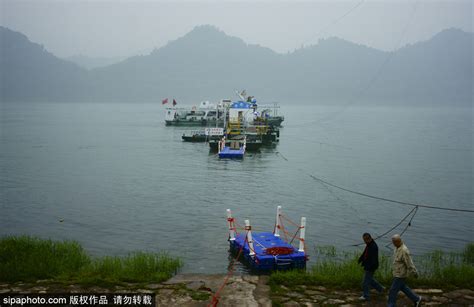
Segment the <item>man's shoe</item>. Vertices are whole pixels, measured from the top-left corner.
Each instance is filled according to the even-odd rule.
[[[415,303],[415,307],[417,307],[421,306],[422,297],[420,296],[417,302]]]
[[[363,295],[359,297],[358,300],[360,301],[364,301],[364,302],[369,300],[364,296]]]

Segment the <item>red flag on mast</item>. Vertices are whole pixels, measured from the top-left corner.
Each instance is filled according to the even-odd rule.
[[[166,104],[167,102],[168,104],[168,98],[162,100],[162,105]]]
[[[177,103],[175,99],[173,99],[173,103],[172,103],[174,107]]]

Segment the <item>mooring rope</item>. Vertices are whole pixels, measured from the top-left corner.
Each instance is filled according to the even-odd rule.
[[[248,241],[247,240],[248,236],[247,238],[248,230],[245,236],[245,240],[240,249],[237,256],[233,261],[229,270],[223,282],[219,288],[213,295],[211,301],[207,306],[208,307],[215,307],[218,305],[219,301],[220,293],[223,289],[227,283],[229,278],[232,276],[235,268],[235,264],[238,260],[242,253],[245,245]]]
[[[462,212],[474,213],[474,210],[457,208],[452,208],[436,206],[423,204],[418,204],[391,199],[377,196],[349,189],[332,183],[317,177],[309,173],[308,176],[327,185],[347,192],[374,199],[393,203],[415,207],[419,207],[432,209],[449,211]]]
[[[400,235],[401,236],[402,236],[411,224],[412,221],[418,209],[418,207],[414,207],[407,215],[394,226],[382,234],[374,238],[374,240],[376,240],[385,236],[392,231],[402,224],[411,214],[412,216],[409,222]],[[360,243],[351,245],[356,247],[365,244],[365,242]],[[413,212],[413,216],[412,214]]]
[[[425,204],[419,204],[408,202],[396,200],[378,196],[373,195],[350,189],[340,186],[308,173],[301,169],[299,170],[303,172],[316,181],[323,183],[327,185],[350,193],[369,198],[397,204],[401,205],[431,209],[457,212],[461,212],[474,213],[474,210],[457,208],[451,208],[431,205]],[[279,152],[277,152],[277,155],[281,156],[286,162],[291,162]]]
[[[420,207],[430,209],[457,212],[474,213],[474,210],[457,208],[452,208],[423,204],[418,204],[381,197],[346,188],[327,181],[323,179],[308,173],[307,174],[305,170],[299,169],[298,170],[308,175],[312,179],[321,183],[327,188],[327,185],[341,190],[350,193],[365,197],[382,201],[389,202],[401,205],[408,206],[413,206],[412,210],[404,217],[394,226],[387,231],[382,234],[377,236],[375,239],[382,238],[402,224],[407,218],[411,216],[410,220],[400,234],[401,237],[408,229],[411,225],[414,218],[417,212]],[[289,159],[279,152],[275,153],[287,162],[290,162]],[[352,244],[351,246],[360,246],[366,243]],[[391,244],[389,243],[384,247],[387,247]]]
[[[410,227],[413,220],[418,210],[418,207],[415,207],[415,210],[410,220],[406,226],[400,234],[401,237],[404,234],[408,228],[409,227]]]

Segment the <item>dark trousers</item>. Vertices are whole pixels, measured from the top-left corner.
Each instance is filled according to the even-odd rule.
[[[370,287],[374,288],[375,289],[379,292],[383,292],[383,288],[373,277],[374,272],[369,271],[365,271],[363,281],[363,296],[368,300],[369,300],[370,292]]]
[[[405,283],[406,278],[400,278],[394,277],[393,280],[389,293],[388,303],[388,307],[392,307],[396,306],[396,301],[398,292],[401,291],[411,300],[414,302],[416,302],[421,298],[415,294]]]

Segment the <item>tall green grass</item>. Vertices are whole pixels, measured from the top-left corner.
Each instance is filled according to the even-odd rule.
[[[166,254],[156,254],[139,252],[123,257],[113,257],[91,258],[77,242],[71,241],[65,241],[61,242],[36,238],[27,236],[11,236],[0,239],[0,281],[6,282],[27,281],[33,281],[41,279],[51,279],[55,281],[62,281],[91,284],[109,284],[125,282],[160,282],[168,279],[177,273],[182,264],[181,260],[173,258]]]
[[[77,274],[72,277],[89,284],[102,283],[135,282],[160,282],[168,279],[177,273],[178,269],[182,266],[182,262],[178,259],[174,259],[165,254],[153,254],[138,252],[125,257],[111,257],[109,256],[97,259],[86,266]],[[71,279],[71,277],[64,277]]]
[[[59,242],[26,236],[14,237],[4,237],[0,241],[0,280],[8,282],[22,280],[49,279],[53,278],[61,274],[67,273],[71,274],[90,264],[91,260],[80,245],[76,242],[70,241]]]
[[[462,254],[463,259],[464,263],[474,265],[474,243],[473,243],[466,245],[466,246]]]
[[[339,252],[333,247],[323,247],[316,250],[316,263],[306,271],[290,271],[273,273],[270,278],[271,285],[284,285],[292,287],[299,285],[321,285],[345,288],[356,288],[360,287],[363,276],[363,268],[356,262],[359,256],[359,252]],[[420,272],[419,279],[410,279],[410,285],[415,286],[439,287],[446,288],[461,287],[474,289],[474,244],[472,243],[466,246],[465,250],[461,253],[448,253],[440,251],[434,251],[425,255],[415,257],[414,262]],[[392,279],[391,264],[391,257],[388,255],[381,255],[379,259],[380,265],[375,275],[376,279],[386,286],[390,285]]]

